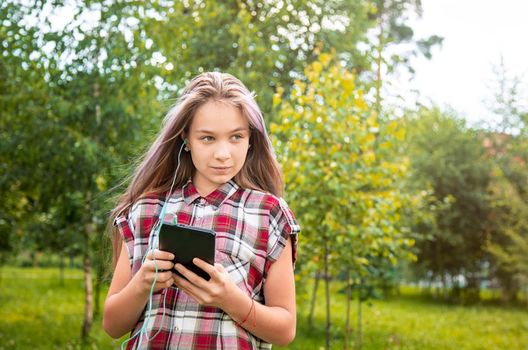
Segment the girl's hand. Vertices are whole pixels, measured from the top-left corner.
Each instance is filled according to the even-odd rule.
[[[186,268],[180,264],[175,265],[176,270],[188,279],[187,280],[173,273],[173,278],[176,285],[200,304],[206,306],[213,306],[221,309],[225,309],[226,302],[230,292],[235,285],[231,280],[229,275],[222,265],[216,262],[214,266],[198,258],[194,258],[193,263],[207,273],[211,278],[207,281]]]
[[[156,274],[156,267],[157,265],[158,272],[156,282],[154,286],[154,293],[162,289],[170,287],[174,283],[173,274],[170,270],[172,269],[174,265],[172,261],[174,258],[174,254],[156,249],[153,252],[149,251],[146,256],[144,263],[134,277],[141,291],[149,294]]]

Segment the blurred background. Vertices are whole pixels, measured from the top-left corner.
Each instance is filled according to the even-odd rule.
[[[195,1],[1,1],[0,12],[0,349],[119,349],[122,340],[112,340],[101,328],[101,311],[111,275],[110,242],[106,227],[109,213],[124,190],[135,163],[159,131],[162,119],[190,78],[204,71],[226,71],[238,77],[257,94],[286,181],[286,198],[302,227],[296,269],[298,317],[297,337],[289,349],[528,349],[528,146],[527,49],[523,45],[528,28],[522,16],[528,9],[525,1],[341,0]]]

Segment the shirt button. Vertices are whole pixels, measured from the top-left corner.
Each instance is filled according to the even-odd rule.
[[[179,331],[179,327],[178,326],[174,326],[174,330],[177,331]]]
[[[205,198],[200,198],[199,200],[199,204],[204,205],[206,201]]]

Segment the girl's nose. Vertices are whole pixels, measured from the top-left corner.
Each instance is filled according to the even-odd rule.
[[[217,159],[222,161],[226,160],[230,158],[230,151],[228,146],[227,145],[219,144],[215,151],[214,156]]]

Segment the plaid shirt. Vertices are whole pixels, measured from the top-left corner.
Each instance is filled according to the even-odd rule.
[[[244,291],[257,302],[264,303],[263,287],[270,265],[278,259],[286,243],[287,238],[291,237],[293,252],[293,265],[296,257],[297,235],[300,228],[285,201],[272,195],[239,187],[234,181],[229,181],[205,197],[201,197],[190,180],[184,187],[173,192],[168,201],[164,220],[171,222],[176,214],[178,223],[211,229],[216,233],[216,246],[215,261],[223,265],[233,281]],[[153,294],[152,312],[148,326],[149,341],[143,339],[140,349],[271,349],[271,345],[249,333],[219,308],[202,306],[197,303],[184,292],[172,286]],[[145,196],[135,203],[127,217],[118,217],[115,222],[126,244],[133,276],[139,269],[144,256],[149,249],[148,244],[151,230],[158,220],[165,201],[165,194]],[[147,311],[145,310],[131,334],[135,334],[143,324]],[[138,336],[129,342],[128,349],[134,348]]]

